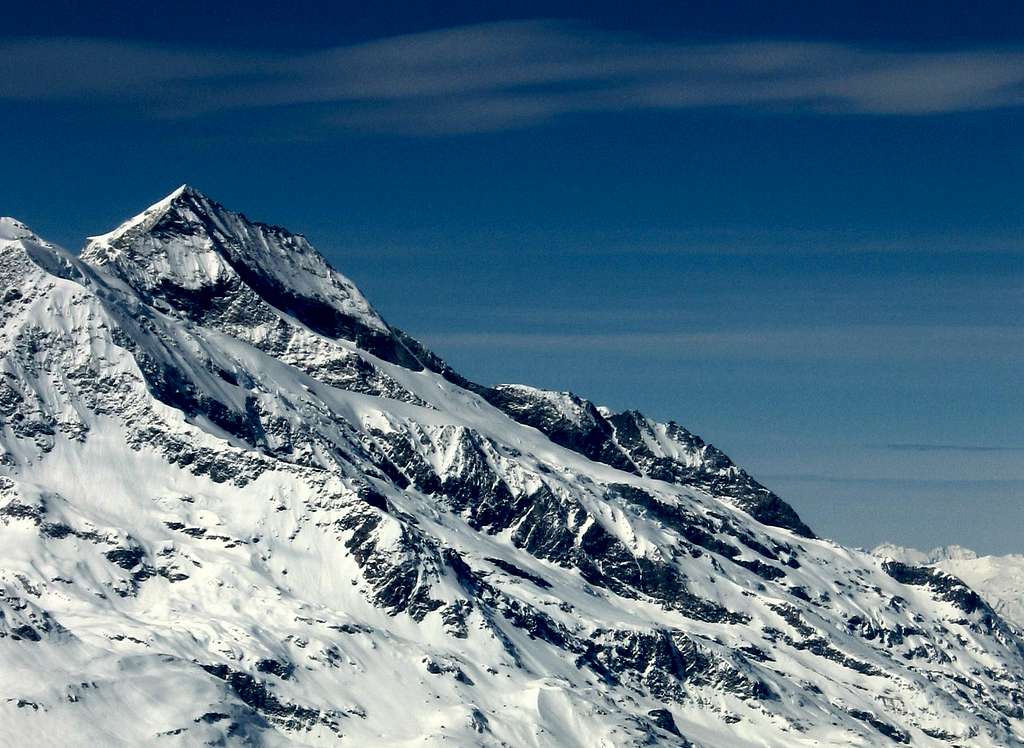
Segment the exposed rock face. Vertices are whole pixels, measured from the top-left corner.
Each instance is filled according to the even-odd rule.
[[[789,505],[738,467],[721,451],[675,423],[662,424],[647,418],[637,411],[614,413],[568,392],[558,393],[520,385],[500,385],[481,393],[486,400],[519,422],[537,428],[555,443],[622,470],[671,483],[700,488],[719,498],[728,500],[764,524],[790,529],[806,537],[813,537],[813,533]]]
[[[816,538],[791,507],[694,434],[633,412],[613,413],[572,394],[472,383],[376,313],[351,282],[331,269],[303,238],[227,210],[191,188],[183,188],[72,257],[8,218],[0,221],[0,657],[0,736],[13,745],[72,735],[82,744],[511,745],[875,745],[1024,746],[1024,650],[1017,631],[960,580],[919,564],[873,557]]]

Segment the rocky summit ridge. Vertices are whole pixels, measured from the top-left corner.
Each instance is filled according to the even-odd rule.
[[[1024,746],[1024,646],[1020,632],[962,580],[935,567],[849,549],[817,536],[783,500],[689,430],[630,411],[616,413],[570,393],[472,382],[381,316],[301,235],[245,218],[186,185],[72,256],[12,219],[0,219],[0,736],[6,745],[160,745],[775,746],[817,745]]]

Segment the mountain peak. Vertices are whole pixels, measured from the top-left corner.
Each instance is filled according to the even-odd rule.
[[[972,550],[959,545],[949,545],[936,547],[926,551],[901,546],[887,542],[877,546],[871,551],[872,555],[882,558],[887,558],[906,563],[932,565],[947,561],[975,560],[979,558],[978,554]]]
[[[203,197],[202,193],[197,189],[188,183],[183,183],[167,197],[172,198],[177,197],[182,195],[197,196]]]
[[[107,233],[90,237],[82,253],[84,261],[121,277],[139,290],[172,284],[191,289],[221,285],[244,267],[268,277],[287,271],[289,284],[319,287],[323,283],[311,282],[310,275],[322,280],[336,275],[321,255],[300,235],[263,223],[252,221],[241,213],[233,212],[186,183]]]
[[[0,240],[11,241],[34,237],[34,233],[30,230],[28,226],[14,218],[4,216],[0,218]]]
[[[13,217],[0,217],[0,251],[2,249],[3,273],[11,273],[14,266],[28,269],[34,267],[45,274],[65,279],[80,277],[80,270],[75,259],[64,249],[44,240],[36,234],[24,223]],[[0,295],[6,300],[10,297],[5,293]]]
[[[188,183],[184,183],[152,206],[151,209],[161,206],[169,207],[186,200],[197,201],[201,201],[215,205],[218,204],[202,192]]]
[[[165,203],[169,205],[179,204],[184,201],[189,201],[193,203],[199,202],[209,206],[223,209],[222,205],[208,196],[200,190],[192,185],[187,183],[183,183],[159,202],[158,204]]]
[[[162,221],[170,216],[177,220],[194,218],[223,208],[186,182],[138,214],[123,222],[113,230],[104,234],[89,237],[82,258],[99,259],[114,247],[120,239],[130,234],[141,234],[154,230]]]
[[[83,258],[102,262],[120,239],[131,233],[144,233],[150,231],[176,207],[180,207],[183,201],[189,199],[194,200],[203,195],[187,184],[182,184],[179,188],[144,210],[118,225],[114,231],[88,238],[85,248],[82,254]]]
[[[181,315],[201,321],[219,317],[224,324],[262,325],[277,319],[300,323],[315,333],[329,338],[349,340],[385,360],[418,370],[422,364],[408,351],[350,280],[333,269],[326,259],[300,234],[250,219],[221,205],[189,185],[185,184],[107,234],[90,238],[81,256],[84,262],[128,284],[146,300],[156,300]]]

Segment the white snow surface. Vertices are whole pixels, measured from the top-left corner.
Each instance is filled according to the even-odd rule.
[[[1024,631],[1024,554],[980,555],[974,551],[957,545],[938,547],[926,552],[886,543],[875,548],[872,553],[877,556],[891,558],[912,563],[931,565],[961,579],[980,594],[1003,617]]]
[[[15,219],[10,217],[0,217],[0,240],[7,241],[30,238],[34,235],[26,225]]]
[[[294,291],[358,316],[375,330],[390,331],[350,281],[334,271],[302,238],[246,220],[185,186],[111,233],[91,240],[80,260],[41,240],[12,219],[0,219],[0,743],[12,746],[264,745],[269,746],[568,746],[691,745],[715,748],[766,746],[1024,746],[1024,652],[1018,633],[984,609],[965,612],[930,585],[897,582],[880,557],[760,524],[728,502],[695,489],[628,474],[559,446],[436,373],[388,363],[348,340],[318,335],[281,309],[254,327],[230,310],[197,322],[145,295],[164,281],[207,290],[236,274],[222,247]],[[640,569],[683,580],[687,597],[599,582],[573,562],[529,550],[546,528],[568,528],[575,559],[596,527]],[[492,494],[482,485],[465,503],[397,481],[382,470],[384,453],[454,482],[496,475],[523,515],[510,527],[491,533],[473,519],[474,508]],[[683,512],[738,556],[698,548],[682,526],[627,498],[622,487],[637,489],[666,513]],[[677,458],[662,426],[652,421],[652,447]],[[698,615],[699,600],[730,613],[731,621]],[[523,533],[545,494],[553,509]],[[665,710],[688,743],[670,731],[653,710]],[[370,385],[348,389],[350,364]],[[603,555],[604,575],[616,577],[616,556]],[[553,394],[552,404],[574,415],[572,400]],[[776,579],[755,573],[756,562],[782,571]]]

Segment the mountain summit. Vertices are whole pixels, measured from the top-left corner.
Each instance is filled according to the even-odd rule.
[[[1024,746],[1024,645],[1019,632],[963,581],[936,568],[851,550],[817,537],[790,506],[694,433],[631,411],[615,413],[579,397],[520,385],[482,386],[463,377],[410,336],[386,323],[356,288],[296,233],[253,221],[184,186],[108,234],[92,238],[77,259],[8,218],[0,222],[0,727],[6,745],[194,745],[767,746],[819,745]]]
[[[419,369],[417,360],[401,345],[351,281],[333,270],[304,237],[267,224],[250,222],[244,215],[227,210],[192,187],[185,185],[106,235],[91,238],[82,253],[82,260],[121,279],[148,301],[166,305],[196,321],[208,321],[215,316],[224,321],[235,318],[265,322],[283,313],[322,337],[349,339],[387,360]]]

